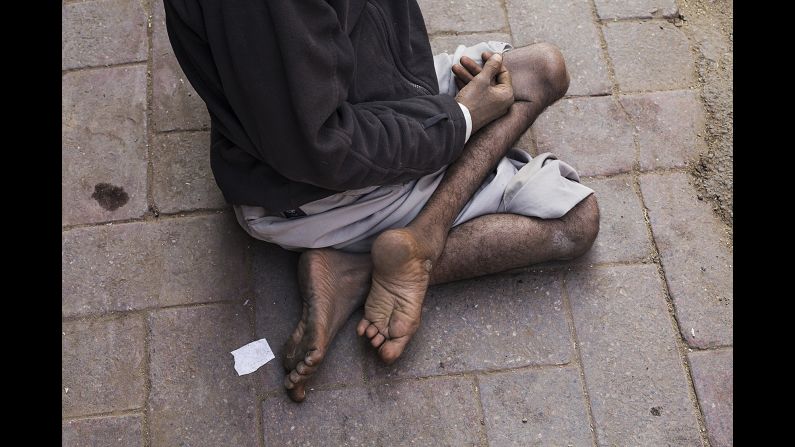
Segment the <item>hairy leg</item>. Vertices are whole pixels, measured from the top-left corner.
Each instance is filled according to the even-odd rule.
[[[592,194],[559,219],[541,219],[510,214],[496,214],[482,216],[451,229],[444,249],[430,275],[430,284],[438,284],[477,277],[547,261],[572,259],[586,252],[596,237],[599,227],[599,208]],[[331,249],[318,249],[305,252],[299,260],[299,279],[304,306],[302,319],[286,344],[283,362],[286,372],[285,385],[291,398],[298,402],[305,400],[305,384],[324,359],[329,345],[337,332],[353,312],[364,302],[371,281],[372,265],[369,255],[346,253]]]
[[[562,56],[554,46],[543,44],[528,47],[507,53],[505,60],[513,77],[516,101],[504,116],[485,127],[471,138],[460,158],[447,169],[444,179],[418,215],[407,227],[385,231],[374,242],[371,253],[373,265],[372,285],[365,303],[365,315],[356,328],[359,336],[367,336],[383,361],[388,364],[394,362],[403,351],[420,324],[422,303],[434,268],[444,249],[450,227],[457,215],[488,174],[516,141],[530,126],[545,108],[563,96],[568,87],[569,79]]]

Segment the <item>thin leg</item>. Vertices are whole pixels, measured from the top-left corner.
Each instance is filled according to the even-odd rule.
[[[599,211],[595,198],[590,195],[560,219],[541,219],[509,214],[498,214],[482,216],[451,229],[444,250],[431,274],[430,283],[437,284],[477,277],[545,261],[570,259],[585,253],[592,244],[598,231]],[[323,361],[329,345],[340,328],[355,310],[364,303],[371,282],[372,264],[369,254],[351,254],[332,249],[316,249],[303,253],[299,262],[299,284],[304,304],[302,319],[285,345],[283,362],[287,375],[284,383],[291,398],[299,402],[305,399],[305,383]]]
[[[548,45],[528,47],[509,60],[508,53],[505,58],[507,64],[527,61],[515,59],[525,57],[531,58],[527,66],[521,66],[516,75],[515,96],[521,99],[513,104],[506,115],[485,127],[470,140],[460,158],[448,168],[441,183],[419,214],[407,227],[385,231],[374,242],[371,253],[373,263],[372,284],[365,306],[364,316],[357,327],[359,336],[367,336],[383,361],[388,364],[396,360],[419,327],[422,305],[434,266],[441,255],[451,226],[455,218],[491,170],[547,106],[563,96],[568,85],[568,76],[562,56],[556,48]]]

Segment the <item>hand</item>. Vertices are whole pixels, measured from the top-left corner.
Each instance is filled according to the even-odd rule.
[[[452,69],[456,77],[456,81],[461,89],[454,99],[469,109],[472,118],[473,134],[488,123],[502,116],[514,102],[513,91],[510,75],[506,67],[502,62],[502,55],[484,52],[482,56],[485,63],[482,69],[475,62],[468,58],[462,57],[461,65],[455,64]]]
[[[452,66],[452,71],[455,76],[455,81],[459,90],[463,89],[474,77],[482,71],[482,67],[472,59],[466,56],[461,56],[459,63]],[[485,63],[494,53],[487,51],[482,53],[483,62]]]

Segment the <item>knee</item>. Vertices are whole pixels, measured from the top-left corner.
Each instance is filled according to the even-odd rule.
[[[506,62],[513,78],[519,82],[514,82],[514,88],[537,89],[539,82],[549,96],[548,101],[552,102],[564,96],[568,89],[570,82],[570,77],[567,70],[563,54],[558,47],[550,43],[544,42],[513,49],[506,56]],[[515,91],[516,99],[532,98],[539,93],[537,91]],[[532,78],[535,82],[521,82],[522,77]]]
[[[567,237],[570,242],[571,251],[566,258],[572,259],[580,256],[586,253],[592,246],[599,233],[600,225],[600,213],[598,203],[594,194],[591,194],[582,201],[563,218],[567,220]]]

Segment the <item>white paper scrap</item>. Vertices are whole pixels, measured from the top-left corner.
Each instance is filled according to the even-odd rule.
[[[263,365],[275,357],[266,339],[264,338],[245,345],[231,352],[234,357],[235,362],[234,367],[239,376],[251,373],[255,371]]]

